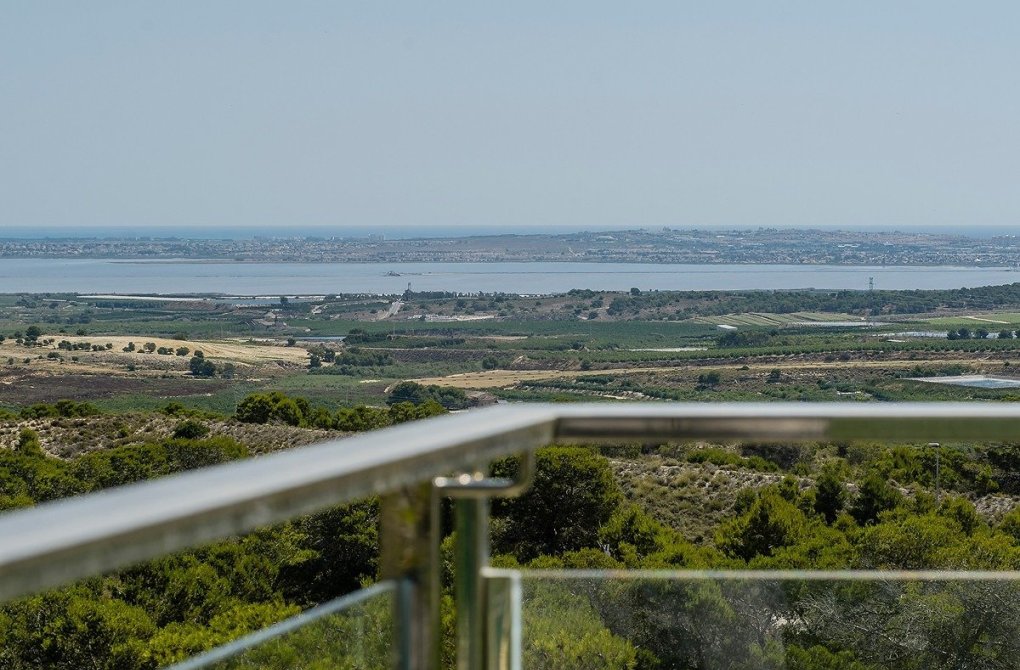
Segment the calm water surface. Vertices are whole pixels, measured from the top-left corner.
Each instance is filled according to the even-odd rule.
[[[281,263],[250,264],[226,262],[131,262],[95,259],[0,259],[0,292],[155,293],[219,293],[237,295],[364,293],[393,294],[405,291],[409,282],[415,291],[502,292],[532,294],[564,292],[571,289],[624,290],[635,287],[642,290],[866,289],[871,276],[876,289],[942,289],[1007,284],[1020,281],[1020,273],[1008,268],[929,267],[864,267],[797,265],[701,265],[561,263]]]

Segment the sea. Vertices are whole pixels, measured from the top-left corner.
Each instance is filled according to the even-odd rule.
[[[1004,267],[775,265],[708,265],[546,262],[436,263],[258,263],[163,259],[156,261],[101,259],[16,259],[0,259],[0,293],[68,292],[82,294],[170,295],[213,294],[232,296],[254,296],[354,294],[396,295],[406,291],[444,291],[468,294],[497,292],[530,295],[561,293],[574,289],[611,290],[686,290],[869,289],[946,289],[1020,283],[1020,271]]]

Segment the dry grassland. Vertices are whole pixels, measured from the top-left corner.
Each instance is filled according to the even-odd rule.
[[[126,355],[142,359],[157,355],[138,352],[144,345],[151,342],[158,348],[163,347],[174,349],[186,346],[190,351],[201,350],[207,358],[253,365],[279,361],[302,364],[307,361],[308,356],[305,348],[262,343],[225,340],[183,340],[146,336],[109,336],[105,335],[75,336],[48,333],[41,336],[39,340],[54,339],[54,344],[41,347],[25,348],[10,340],[0,344],[0,354],[18,359],[30,356],[34,358],[41,353],[57,350],[56,343],[65,340],[72,342],[86,341],[98,345],[114,344],[112,349],[102,353]],[[74,355],[86,358],[87,351],[61,352],[67,357]],[[130,343],[134,343],[137,351],[128,353],[122,350]]]

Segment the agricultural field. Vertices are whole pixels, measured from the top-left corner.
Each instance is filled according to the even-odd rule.
[[[64,398],[92,401],[109,410],[155,409],[169,401],[208,411],[227,412],[248,392],[276,390],[300,394],[330,408],[359,403],[382,405],[395,385],[405,381],[464,390],[477,402],[544,400],[781,400],[1001,399],[1014,397],[1010,390],[941,387],[910,380],[940,374],[1009,375],[1014,364],[1020,364],[1020,339],[998,336],[1020,325],[1020,288],[990,287],[981,290],[918,292],[779,292],[609,293],[579,290],[556,296],[409,294],[401,296],[322,296],[230,303],[211,295],[173,300],[89,298],[71,295],[0,295],[0,405],[12,408]]]
[[[701,316],[690,319],[696,323],[704,323],[714,325],[743,326],[785,326],[795,324],[817,323],[821,325],[832,323],[846,323],[859,322],[863,324],[869,322],[863,317],[847,314],[827,314],[812,312],[794,312],[789,314],[759,313],[731,314],[715,316]]]
[[[995,332],[1008,326],[1020,327],[1020,312],[1010,311],[1003,311],[999,312],[989,312],[954,315],[921,320],[916,322],[934,328],[954,328],[967,327],[973,329],[982,327]]]

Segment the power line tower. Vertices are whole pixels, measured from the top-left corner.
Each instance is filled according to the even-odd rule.
[[[873,292],[874,290],[874,277],[869,277],[868,288],[869,292]]]

